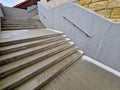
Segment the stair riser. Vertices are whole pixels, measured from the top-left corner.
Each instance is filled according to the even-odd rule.
[[[24,25],[4,25],[0,26],[4,28],[5,27],[11,28],[12,26],[13,28],[16,27],[14,28],[19,27],[24,27],[35,26],[33,25],[28,25],[22,24]]]
[[[11,22],[6,21],[1,24],[34,24],[36,21],[33,22],[29,21],[30,22],[26,21],[28,22],[24,21],[19,22],[15,21],[9,21]]]
[[[54,44],[50,46],[45,47],[34,51],[29,52],[29,53],[22,54],[18,56],[13,57],[5,60],[1,60],[0,63],[0,65],[4,65],[11,62],[21,59],[34,54],[39,53],[48,49],[53,48],[57,46],[62,45],[66,43],[68,43],[68,41],[64,41],[62,42],[61,42]]]
[[[30,62],[26,63],[25,64],[10,70],[2,73],[0,73],[0,79],[1,79],[15,72],[25,68],[34,64],[40,61],[42,61],[42,60],[54,55],[61,52],[62,51],[63,51],[74,46],[74,44],[66,47],[64,47],[63,48],[56,50],[58,51],[54,51],[47,54],[36,59]]]
[[[12,23],[14,24],[10,23],[5,23],[0,26],[4,27],[9,26],[7,27],[16,26],[27,26],[36,25],[33,23],[29,23],[31,24],[27,23],[28,24],[24,23]],[[42,25],[42,24],[41,23],[41,25]]]
[[[82,56],[78,56],[80,57],[77,57],[66,65],[58,71],[52,75],[48,78],[45,80],[47,81],[45,81],[33,90],[39,90],[48,83],[52,80],[59,75],[64,71],[75,62]]]
[[[2,43],[0,43],[0,47],[5,46],[17,44],[26,42],[38,40],[42,39],[46,39],[51,37],[55,37],[58,36],[63,35],[63,33],[59,33],[57,34],[48,35],[37,37],[31,38],[19,40],[11,41],[6,42]]]
[[[2,28],[2,31],[14,30],[18,30],[31,29],[36,29],[36,27],[26,27],[20,28],[16,27],[18,28]]]
[[[10,26],[2,26],[3,30],[4,28],[7,29],[12,29],[16,28],[14,29],[19,28],[27,28],[25,27],[31,28],[35,26],[36,25],[20,25],[14,26],[16,25],[12,25]]]
[[[37,75],[50,67],[64,59],[70,55],[76,52],[78,50],[76,49],[75,49],[70,52],[61,57],[54,61],[55,62],[50,63],[42,68],[31,74],[18,81],[11,85],[3,89],[4,90],[11,90],[15,88],[26,81],[30,79],[36,75]]]
[[[32,44],[26,45],[19,47],[9,49],[1,51],[0,50],[0,55],[3,55],[14,52],[26,49],[40,45],[47,44],[47,43],[56,41],[61,40],[66,38],[64,37],[59,37],[61,38],[56,38],[47,40],[45,41],[39,42]]]
[[[17,25],[11,25],[13,24],[9,25],[5,24],[7,25],[1,25],[1,28],[17,28],[18,26],[18,28],[22,27],[20,28],[25,27],[31,27],[36,26],[32,24],[26,25],[27,24],[19,25],[21,24]]]
[[[40,21],[27,21],[29,20],[25,21],[27,20],[21,21],[16,20],[18,21],[13,20],[15,21],[10,20],[12,21],[5,21],[2,23],[29,23],[38,22]]]
[[[37,26],[37,24],[36,24],[4,24],[0,26],[3,27],[26,27],[27,26],[28,27],[32,25],[33,26]],[[41,23],[38,24],[38,25],[42,27],[45,26]]]

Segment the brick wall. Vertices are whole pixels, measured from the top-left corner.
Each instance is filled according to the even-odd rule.
[[[106,17],[114,20],[115,21],[120,21],[120,0],[79,0],[79,4],[85,7],[95,11],[100,14]]]

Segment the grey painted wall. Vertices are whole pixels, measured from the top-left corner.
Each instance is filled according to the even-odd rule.
[[[27,10],[20,9],[8,7],[2,7],[4,15],[6,18],[17,19],[25,19],[30,17],[28,12],[27,11]]]
[[[14,19],[29,19],[34,16],[38,14],[38,10],[37,10],[36,6],[32,6],[32,8],[30,8],[27,10],[15,8],[7,7],[2,7],[3,12],[5,17],[7,18]]]
[[[1,30],[1,16],[0,18],[0,32]]]
[[[37,5],[33,5],[29,7],[28,6],[27,10],[30,15],[30,17],[34,17],[34,16],[38,15],[38,10]]]
[[[4,16],[2,10],[0,6],[0,17],[3,17]]]
[[[0,32],[1,30],[1,18],[4,16],[2,10],[0,6]]]
[[[48,8],[44,3],[40,2],[38,2],[39,15],[40,19],[45,26],[49,28],[55,29],[63,32],[68,35],[69,38],[78,45],[80,49],[84,51],[86,55],[87,55],[108,66],[118,71],[120,71],[120,32],[120,24],[116,23],[113,22],[97,14],[90,10],[84,8],[76,4],[71,3],[67,3],[63,5],[53,8]],[[90,36],[91,34],[91,38],[86,36],[87,35],[83,32],[87,32]],[[62,17],[65,17],[69,20],[67,20]],[[74,23],[75,25],[71,24]],[[80,29],[76,28],[79,27]],[[72,22],[69,22],[70,21]]]

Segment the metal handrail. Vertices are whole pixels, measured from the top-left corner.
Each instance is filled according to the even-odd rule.
[[[91,38],[92,36],[90,34],[83,30],[78,26],[66,17],[64,16],[62,17],[71,23],[77,28],[85,34],[86,36]]]

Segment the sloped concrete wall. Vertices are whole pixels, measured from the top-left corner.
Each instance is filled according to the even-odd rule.
[[[28,12],[27,11],[27,10],[20,9],[8,7],[2,7],[4,15],[6,18],[17,19],[25,19],[30,17]]]
[[[3,12],[0,6],[0,17],[1,17],[5,16],[3,14]]]
[[[27,10],[30,15],[30,17],[32,17],[38,15],[38,10],[37,5],[33,5],[29,7],[28,6]]]
[[[71,3],[67,3],[58,7],[50,9],[41,2],[38,3],[39,15],[40,19],[45,26],[49,28],[55,29],[63,32],[68,35],[69,38],[78,45],[80,49],[84,51],[86,55],[87,55],[108,66],[113,68],[118,71],[120,71],[120,31],[120,24],[116,23],[113,22],[104,18],[90,10],[84,8],[76,4]],[[90,35],[92,37],[87,36],[86,33]],[[66,18],[68,19],[65,19]]]
[[[6,18],[15,19],[29,19],[34,16],[38,14],[37,6],[32,6],[27,9],[29,10],[20,9],[16,8],[6,7],[3,6],[2,8],[4,15]]]
[[[1,18],[4,16],[2,10],[0,6],[0,32],[1,30]]]
[[[1,16],[0,18],[0,32],[1,30]]]

